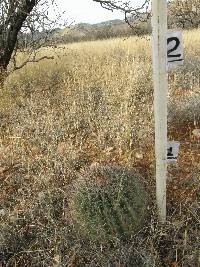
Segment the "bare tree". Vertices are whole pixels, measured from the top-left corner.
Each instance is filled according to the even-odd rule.
[[[137,23],[147,21],[150,16],[149,8],[151,0],[143,0],[143,1],[140,5],[136,6],[137,5],[133,6],[131,5],[130,1],[126,2],[125,1],[111,0],[92,0],[95,2],[100,3],[101,6],[106,9],[111,11],[118,10],[122,11],[124,13],[126,24],[127,22],[129,26],[135,30],[137,27]]]
[[[200,0],[166,0],[168,3],[169,25],[183,27],[181,28],[185,28],[200,27]],[[108,0],[94,0],[92,1],[100,3],[102,7],[112,11],[115,10],[121,10],[125,15],[125,20],[131,27],[135,29],[137,20],[140,21],[146,21],[150,17],[150,13],[149,8],[151,0],[145,0],[138,6],[131,6],[130,1]]]
[[[36,61],[49,57],[45,56],[39,58],[36,56],[38,48],[42,46],[47,40],[50,36],[54,29],[57,23],[59,14],[55,19],[50,19],[48,15],[49,7],[55,5],[55,0],[18,0],[20,1],[12,0],[0,0],[0,78],[2,82],[5,74],[7,70],[9,63],[13,62],[12,67],[14,69],[18,69],[22,67],[29,62]],[[26,51],[26,56],[24,61],[17,65],[16,56],[17,51]]]

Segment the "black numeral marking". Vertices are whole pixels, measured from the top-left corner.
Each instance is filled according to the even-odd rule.
[[[180,43],[180,40],[176,37],[169,37],[171,38],[167,38],[167,45],[171,42],[175,42],[175,43],[174,47],[168,50],[167,53],[168,58],[177,58],[181,57],[181,54],[170,54],[175,51],[177,51],[175,50],[179,47]],[[182,59],[178,60],[180,59],[175,59],[169,62],[178,61],[182,61]]]

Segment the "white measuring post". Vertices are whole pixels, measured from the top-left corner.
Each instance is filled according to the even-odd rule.
[[[158,209],[159,220],[164,223],[166,219],[166,189],[167,167],[167,101],[168,80],[167,69],[167,14],[167,0],[152,0],[152,39],[153,61],[153,69],[154,91],[154,103],[155,125],[155,143],[156,165],[156,194]]]

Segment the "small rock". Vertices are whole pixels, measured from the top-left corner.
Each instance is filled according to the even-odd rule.
[[[100,163],[96,162],[93,162],[90,166],[90,170],[95,170],[100,167]]]
[[[135,155],[136,158],[139,159],[143,159],[144,157],[142,153],[138,152],[136,152]]]
[[[55,254],[54,259],[56,263],[60,263],[61,260],[60,255],[56,255]]]
[[[65,153],[67,150],[67,146],[66,142],[60,142],[57,147],[57,153],[60,155],[66,154]]]
[[[193,138],[199,140],[200,138],[200,129],[194,129],[192,132],[192,134]]]
[[[0,217],[1,217],[5,216],[6,212],[4,209],[0,209]]]

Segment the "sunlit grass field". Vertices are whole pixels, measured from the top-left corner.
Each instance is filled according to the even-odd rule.
[[[184,32],[185,62],[183,67],[169,73],[169,113],[168,117],[169,139],[182,142],[178,164],[169,167],[168,196],[168,221],[166,226],[158,226],[154,209],[148,222],[151,226],[143,236],[132,237],[125,245],[117,241],[115,245],[102,244],[102,247],[91,243],[79,232],[73,232],[73,221],[68,203],[74,182],[92,166],[96,164],[114,166],[124,166],[130,169],[134,169],[140,174],[153,206],[155,198],[154,123],[153,114],[153,90],[150,37],[119,39],[77,43],[59,46],[42,48],[40,54],[54,56],[54,60],[44,60],[38,63],[28,64],[22,69],[10,74],[0,92],[0,184],[1,188],[0,203],[0,249],[0,261],[10,266],[133,266],[133,257],[140,257],[135,266],[169,266],[178,267],[197,266],[198,256],[198,237],[199,211],[198,200],[200,169],[199,162],[200,158],[198,142],[192,135],[192,131],[199,127],[200,117],[200,30]],[[24,55],[19,55],[19,61],[23,60]],[[138,251],[132,248],[134,243]]]

